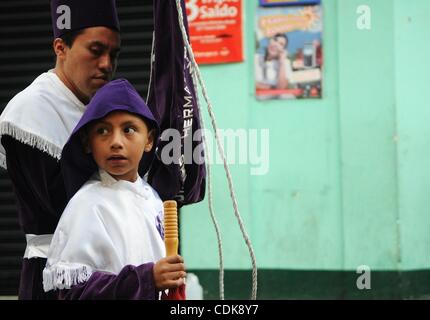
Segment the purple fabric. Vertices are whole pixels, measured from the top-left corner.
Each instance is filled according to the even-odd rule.
[[[46,292],[43,290],[42,277],[42,272],[46,264],[46,258],[33,258],[29,259],[25,258],[22,261],[22,266],[20,282],[19,291],[18,296],[19,300],[56,300],[58,296],[58,292],[52,291]]]
[[[72,31],[76,31],[84,28],[100,26],[105,26],[119,31],[120,29],[115,2],[115,0],[51,0],[51,13],[53,33],[55,38],[61,37],[64,34]],[[58,7],[64,5],[70,7],[70,26],[64,25],[66,21],[65,18],[68,13],[60,8]],[[60,23],[56,23],[58,19]]]
[[[31,234],[52,234],[55,230],[60,217],[67,203],[65,189],[59,162],[48,154],[26,144],[20,142],[9,136],[3,135],[1,141],[6,151],[7,172],[11,180],[18,209],[18,215],[20,226],[24,233]]]
[[[136,266],[126,265],[117,276],[115,275],[102,272],[94,272],[87,282],[74,286],[68,290],[61,290],[59,293],[59,299],[70,300],[154,300],[158,300],[158,292],[155,287],[153,276],[153,263],[149,263]]]
[[[184,44],[178,20],[178,15],[175,1],[167,0],[154,0],[154,22],[155,38],[154,45],[155,61],[152,67],[152,80],[149,92],[148,104],[159,123],[162,131],[172,128],[178,130],[183,138],[180,152],[186,163],[182,168],[179,163],[165,164],[161,161],[161,149],[170,141],[160,141],[157,155],[149,172],[148,180],[163,200],[176,199],[179,206],[197,202],[203,200],[205,193],[205,168],[203,160],[200,165],[193,161],[193,151],[200,142],[193,140],[193,133],[200,128],[200,115],[198,111],[195,91],[190,73],[188,55],[184,51]],[[187,29],[188,27],[185,12],[185,4],[183,0],[181,2],[184,15],[184,22]],[[188,126],[192,122],[191,130],[184,130],[184,126]],[[185,138],[191,147],[185,150]]]
[[[104,117],[111,112],[119,110],[130,112],[143,118],[148,126],[156,130],[154,142],[158,140],[159,130],[157,122],[146,104],[132,85],[126,79],[117,79],[110,82],[98,90],[87,106],[86,110],[71,135],[62,152],[61,161],[61,168],[68,196],[70,199],[98,168],[91,154],[85,153],[80,138],[79,131],[91,122]],[[154,157],[156,144],[156,142],[150,152],[145,152],[140,162],[139,169],[139,174],[142,178],[148,170]]]

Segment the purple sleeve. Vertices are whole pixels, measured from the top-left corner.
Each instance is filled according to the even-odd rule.
[[[18,212],[20,224],[25,233],[36,234],[49,234],[54,232],[59,219],[67,203],[64,184],[61,173],[59,162],[54,158],[38,149],[20,142],[9,136],[5,135],[1,137],[1,142],[6,151],[7,170],[13,186],[14,191],[18,204]]]
[[[94,272],[87,282],[74,286],[68,290],[61,290],[59,294],[59,299],[64,300],[158,300],[158,292],[155,286],[153,276],[153,263],[149,263],[138,266],[126,265],[118,275],[102,272]]]

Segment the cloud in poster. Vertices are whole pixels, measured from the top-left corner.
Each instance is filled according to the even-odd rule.
[[[285,33],[297,31],[318,32],[322,32],[322,13],[321,6],[303,6],[297,7],[262,8],[257,12],[258,38],[271,37],[277,33]]]

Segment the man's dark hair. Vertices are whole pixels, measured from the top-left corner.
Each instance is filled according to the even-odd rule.
[[[71,48],[73,44],[76,37],[84,32],[84,29],[80,29],[80,30],[71,31],[64,34],[60,37],[66,45],[70,48]]]
[[[85,30],[85,28],[77,30],[68,32],[64,34],[60,37],[65,43],[69,48],[71,48],[73,44],[76,37],[83,33]],[[108,28],[114,31],[119,33],[118,30],[112,28]]]

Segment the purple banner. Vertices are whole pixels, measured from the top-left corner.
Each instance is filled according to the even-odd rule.
[[[160,124],[162,135],[156,154],[156,158],[149,172],[148,180],[157,191],[163,200],[175,199],[180,206],[197,202],[203,200],[205,193],[205,179],[206,173],[203,159],[202,146],[202,142],[195,136],[195,132],[200,129],[200,116],[197,106],[197,101],[191,74],[191,64],[185,48],[178,20],[178,14],[175,1],[169,0],[154,0],[154,28],[155,32],[154,49],[155,58],[152,65],[151,83],[149,90],[148,105]],[[184,0],[181,1],[186,31],[188,28]],[[196,159],[195,154],[201,154],[200,158]]]

